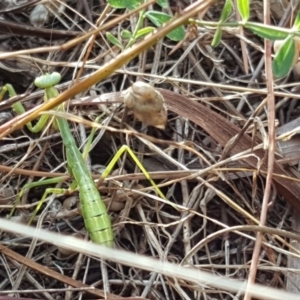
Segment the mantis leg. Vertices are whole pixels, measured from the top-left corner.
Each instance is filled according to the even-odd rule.
[[[35,209],[28,223],[28,225],[30,225],[34,219],[36,215],[40,209],[42,205],[45,201],[48,195],[51,194],[55,194],[59,195],[68,193],[69,191],[68,189],[54,188],[47,188],[44,193],[41,199]]]
[[[42,181],[32,182],[23,186],[23,187],[17,196],[15,203],[9,215],[9,218],[11,218],[15,211],[17,205],[19,204],[22,197],[25,192],[26,191],[34,187],[51,184],[58,183],[64,181],[64,178],[62,177],[56,177],[58,178],[53,178],[44,180]],[[49,192],[45,195],[44,193],[42,200],[40,200],[39,204],[35,210],[33,215],[30,220],[30,224],[32,220],[33,219],[43,203],[47,196],[50,192]],[[51,190],[51,189],[47,189],[49,190],[47,191]],[[55,190],[56,189],[52,189],[53,190]],[[62,194],[62,193],[63,192],[59,193]]]
[[[119,159],[126,150],[128,154],[129,154],[139,168],[151,184],[156,192],[161,198],[166,200],[166,198],[149,174],[140,161],[131,149],[131,148],[126,145],[123,145],[114,156],[102,174],[102,179],[105,179],[109,174],[112,170]]]
[[[42,115],[39,119],[37,123],[33,126],[31,122],[27,123],[26,125],[28,129],[29,130],[34,133],[37,133],[41,131],[45,126],[49,118],[49,116],[47,115]],[[9,95],[9,97],[13,97],[16,96],[16,93],[12,85],[8,84],[6,84],[2,89],[0,92],[0,102],[7,91]],[[14,103],[12,106],[13,109],[16,114],[21,114],[25,112],[26,112],[24,107],[22,103],[20,102],[16,102],[18,103]]]
[[[87,157],[91,147],[92,142],[94,138],[97,128],[95,127],[94,126],[91,130],[89,137],[88,137],[86,145],[84,147],[82,154],[83,159],[86,160]],[[94,122],[97,123],[100,121],[104,114],[105,113],[103,113],[96,118]]]

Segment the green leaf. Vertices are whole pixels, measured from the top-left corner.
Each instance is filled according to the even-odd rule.
[[[222,36],[222,29],[219,27],[217,27],[217,29],[214,35],[214,36],[211,46],[213,47],[217,47],[220,43]]]
[[[226,0],[226,1],[223,8],[219,22],[225,22],[232,10],[233,5],[232,0]]]
[[[124,48],[120,41],[114,36],[109,32],[106,32],[106,37],[110,42],[111,43],[114,45],[118,46],[122,51]]]
[[[161,7],[164,8],[168,8],[169,6],[168,0],[157,0],[157,4]]]
[[[267,27],[266,25],[257,23],[252,23],[248,22],[243,26],[246,28],[247,28],[257,35],[262,38],[266,38],[266,39],[274,41],[275,40],[285,39],[289,34],[288,32],[282,31],[278,28]]]
[[[237,5],[238,9],[243,21],[245,22],[248,21],[248,20],[250,16],[250,10],[249,1],[247,0],[237,0]]]
[[[107,1],[110,6],[116,9],[132,9],[137,8],[141,3],[142,5],[143,0],[109,0]]]
[[[144,28],[143,28],[139,30],[138,31],[136,34],[135,38],[137,39],[142,37],[154,31],[156,29],[153,27],[146,27]]]
[[[294,22],[293,28],[297,30],[298,32],[300,29],[300,8]]]
[[[123,30],[122,29],[121,34],[122,39],[130,39],[132,37],[132,33],[128,30]]]
[[[171,16],[167,14],[161,12],[153,11],[149,11],[145,13],[145,17],[147,17],[155,26],[159,27],[171,19]],[[167,36],[170,40],[175,41],[180,41],[184,39],[185,34],[185,30],[183,26],[179,26],[174,30],[170,32]]]
[[[158,27],[165,23],[171,19],[171,16],[167,14],[162,12],[153,11],[149,11],[145,13],[145,15],[152,23]]]
[[[295,52],[296,48],[296,44],[292,36],[288,36],[279,50],[276,54],[273,63],[273,68],[274,76],[277,78],[281,78],[287,75],[292,67],[295,55],[297,54]]]
[[[184,26],[179,26],[181,27],[178,27],[172,31],[168,34],[167,35],[167,36],[170,40],[175,42],[182,41],[184,39],[185,35],[185,31]]]

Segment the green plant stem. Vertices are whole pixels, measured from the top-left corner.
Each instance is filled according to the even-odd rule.
[[[144,9],[139,12],[139,16],[136,26],[132,35],[126,47],[124,48],[126,49],[133,45],[135,43],[136,39],[137,32],[139,31],[142,26],[143,21],[144,19],[144,15],[146,10]]]

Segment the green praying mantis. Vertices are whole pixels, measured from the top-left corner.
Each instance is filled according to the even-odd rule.
[[[69,189],[48,188],[44,193],[29,222],[30,224],[33,219],[48,195],[52,193],[61,194],[70,193],[78,189],[84,223],[92,241],[96,243],[111,247],[114,245],[114,235],[111,220],[104,203],[101,198],[100,194],[90,173],[86,165],[83,157],[77,146],[74,138],[70,130],[68,122],[65,118],[56,116],[55,121],[60,132],[65,150],[69,174],[74,178],[74,182],[70,185]],[[56,72],[50,74],[46,74],[36,78],[35,83],[36,87],[44,89],[44,101],[48,101],[53,98],[57,97],[59,91],[54,87],[61,81],[61,75]],[[124,144],[115,155],[102,174],[102,178],[106,178],[123,153],[127,151],[132,158],[150,182],[159,196],[165,200],[165,197],[131,149]],[[61,182],[61,178],[53,178],[39,182],[35,182],[25,185],[17,196],[15,207],[17,205],[25,191],[33,187],[45,184]],[[49,115],[42,115],[34,127],[31,122],[25,124],[29,130],[36,133],[42,130],[49,119]],[[2,88],[0,95],[0,101],[7,91],[10,97],[17,95],[12,86],[9,83]],[[26,112],[21,102],[13,104],[14,111],[18,114]],[[61,105],[56,109],[61,110],[65,108]]]

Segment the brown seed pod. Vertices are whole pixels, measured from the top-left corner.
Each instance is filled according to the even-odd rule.
[[[136,118],[147,125],[156,127],[164,130],[167,120],[167,109],[162,95],[150,85],[146,83],[138,81],[133,84],[132,87],[128,88],[125,92],[123,101],[127,108],[133,110],[133,113]]]

